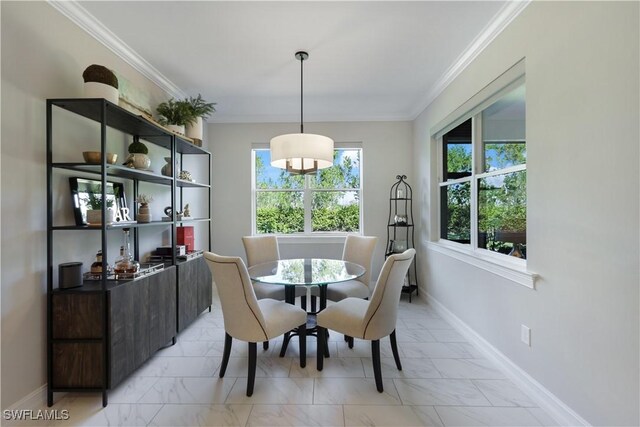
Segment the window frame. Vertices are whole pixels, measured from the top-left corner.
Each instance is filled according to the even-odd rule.
[[[251,207],[252,235],[262,235],[257,233],[257,194],[260,192],[303,192],[304,220],[304,228],[303,232],[293,233],[274,233],[279,237],[286,238],[331,237],[343,237],[351,234],[360,235],[364,234],[363,228],[364,222],[363,216],[364,212],[363,205],[363,201],[364,151],[361,143],[334,143],[334,150],[357,150],[360,152],[359,181],[359,188],[313,188],[310,184],[311,176],[305,176],[303,188],[296,189],[256,189],[256,173],[255,166],[257,150],[269,150],[269,144],[262,143],[260,144],[252,144],[251,151]],[[358,193],[359,207],[359,231],[355,232],[331,231],[312,231],[312,212],[313,194],[316,192],[327,192],[329,191],[341,191],[345,192],[349,191]]]
[[[536,273],[528,271],[527,260],[513,257],[478,247],[478,187],[481,179],[498,175],[502,175],[527,169],[527,164],[511,166],[499,170],[484,172],[484,148],[482,134],[482,112],[509,92],[526,83],[524,58],[485,87],[434,127],[431,132],[431,142],[435,145],[436,165],[436,171],[432,186],[434,206],[437,206],[431,231],[432,238],[426,242],[427,247],[434,250],[509,279],[528,288],[535,289]],[[444,187],[470,181],[470,244],[457,242],[441,238],[442,206],[441,192]],[[471,176],[445,181],[443,179],[445,174],[443,162],[444,152],[443,135],[471,118]]]

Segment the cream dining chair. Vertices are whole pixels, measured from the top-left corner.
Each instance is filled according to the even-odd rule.
[[[377,241],[377,237],[369,236],[347,235],[344,245],[342,259],[351,262],[361,265],[365,268],[364,276],[344,282],[327,286],[327,299],[332,301],[337,302],[350,297],[368,299],[371,293],[370,287],[371,273],[371,265],[373,254]],[[348,344],[350,349],[353,347],[353,338],[346,335],[344,337]]]
[[[329,284],[327,287],[327,299],[336,302],[351,297],[366,299],[370,297],[371,264],[373,255],[378,237],[370,236],[347,235],[343,250],[342,260],[352,262],[365,267],[365,274],[359,278],[335,284]]]
[[[225,333],[225,340],[223,358],[219,373],[220,377],[224,376],[229,359],[233,338],[248,342],[249,352],[247,388],[247,396],[252,396],[254,387],[257,359],[257,342],[263,342],[277,337],[297,327],[299,329],[300,365],[303,369],[306,365],[306,330],[307,312],[294,305],[268,298],[257,300],[246,266],[240,257],[230,257],[222,256],[209,252],[205,252],[204,256],[211,271],[218,292],[223,314]]]
[[[328,307],[317,315],[318,336],[317,355],[317,370],[322,372],[327,336],[327,328],[348,336],[371,341],[373,367],[377,391],[383,392],[383,388],[380,359],[380,339],[389,336],[395,362],[398,370],[402,369],[398,352],[395,332],[399,300],[404,280],[415,254],[415,250],[411,248],[400,254],[395,254],[388,257],[383,266],[375,286],[371,299],[367,301],[360,298],[346,298]]]
[[[273,235],[262,235],[260,236],[243,236],[242,240],[247,258],[247,267],[251,267],[255,265],[279,260],[280,258],[277,236]],[[253,284],[258,299],[269,298],[280,300],[285,300],[285,295],[284,286],[255,282]],[[306,297],[306,289],[303,287],[296,287],[296,297]],[[303,303],[303,309],[307,305]]]

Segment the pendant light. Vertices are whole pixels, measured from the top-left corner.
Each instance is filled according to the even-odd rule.
[[[295,53],[295,58],[300,60],[301,78],[301,84],[300,133],[280,135],[272,138],[270,142],[271,166],[284,169],[293,174],[307,174],[314,173],[318,170],[332,166],[333,162],[334,141],[330,138],[322,135],[304,133],[303,112],[303,63],[309,56],[307,52],[301,51]]]

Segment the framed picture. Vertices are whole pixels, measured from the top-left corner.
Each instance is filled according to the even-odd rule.
[[[77,177],[69,177],[71,197],[76,225],[87,225],[87,212],[90,208],[89,203],[90,198],[95,197],[100,198],[102,190],[101,186],[102,184],[100,180],[95,180]],[[106,200],[112,202],[111,210],[114,209],[116,219],[121,218],[128,218],[128,210],[124,191],[124,187],[122,183],[107,182],[106,195]]]

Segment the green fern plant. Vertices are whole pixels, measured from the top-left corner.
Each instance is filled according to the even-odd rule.
[[[193,117],[189,103],[186,101],[176,100],[172,98],[167,101],[162,103],[157,106],[156,110],[160,116],[159,119],[159,123],[166,126],[167,124],[174,125],[183,126],[194,121],[196,117]]]
[[[192,118],[188,123],[191,124],[195,122],[198,117],[206,118],[216,111],[215,108],[216,103],[207,103],[202,97],[199,93],[197,97],[190,97],[185,101],[188,105],[189,112]]]

